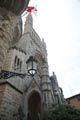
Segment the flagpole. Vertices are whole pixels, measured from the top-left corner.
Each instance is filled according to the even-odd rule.
[[[23,17],[29,13],[27,12],[23,14],[20,16]]]

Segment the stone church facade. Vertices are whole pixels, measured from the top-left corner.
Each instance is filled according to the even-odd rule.
[[[26,70],[26,62],[29,58],[31,56],[35,56],[33,57],[37,60],[38,66],[37,73],[34,77],[28,76],[21,78],[17,76],[9,78],[10,79],[0,79],[0,120],[20,120],[20,116],[23,112],[24,114],[24,120],[27,120],[29,115],[30,116],[32,120],[37,120],[42,117],[41,116],[41,115],[44,110],[50,109],[54,107],[59,104],[64,104],[65,102],[65,101],[62,90],[59,86],[57,80],[55,73],[50,77],[49,75],[49,71],[47,58],[47,54],[46,45],[43,39],[41,40],[40,38],[33,28],[33,19],[31,14],[29,14],[26,19],[25,25],[24,32],[20,40],[11,46],[10,46],[6,56],[3,62],[2,69],[8,71],[12,71],[18,73],[27,73]],[[20,112],[21,110],[21,114]]]

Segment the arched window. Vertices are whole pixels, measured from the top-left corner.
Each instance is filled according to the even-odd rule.
[[[22,65],[22,61],[20,59],[20,57],[19,59],[16,55],[14,61],[14,70],[20,72],[21,72]]]
[[[46,98],[47,96],[45,95],[47,95],[45,91],[44,94],[44,102],[46,103],[47,102]]]
[[[20,71],[21,73],[22,62],[21,60],[20,63]]]
[[[35,57],[38,63],[38,70],[40,77],[42,73],[42,68],[43,62],[41,54],[38,52],[36,52]]]
[[[21,69],[20,68],[20,59],[18,57],[17,64],[17,70]]]
[[[15,56],[14,63],[14,70],[18,69],[17,68],[17,56]]]

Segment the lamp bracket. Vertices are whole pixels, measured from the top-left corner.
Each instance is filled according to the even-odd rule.
[[[0,80],[1,78],[6,79],[13,77],[18,76],[22,78],[24,78],[26,76],[31,76],[27,74],[12,72],[10,71],[1,70],[0,76]]]

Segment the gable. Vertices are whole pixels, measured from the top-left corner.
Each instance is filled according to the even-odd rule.
[[[30,83],[27,89],[28,91],[32,91],[33,89],[41,91],[40,85],[37,83],[35,79],[33,79]]]

